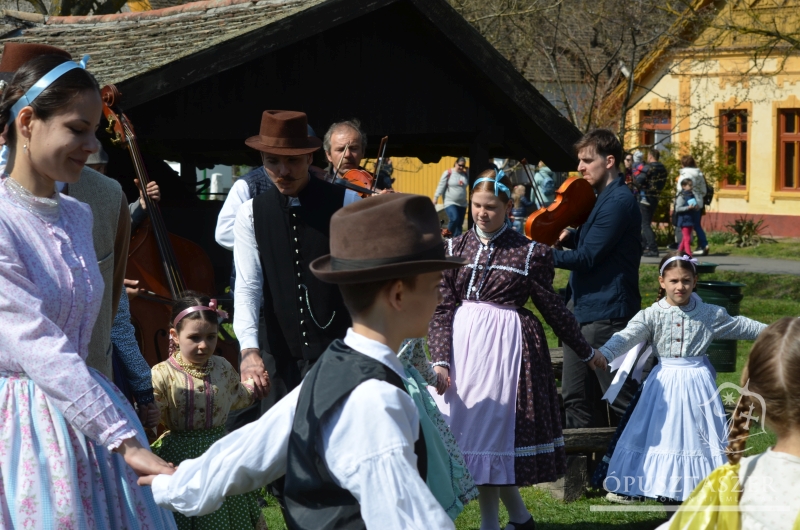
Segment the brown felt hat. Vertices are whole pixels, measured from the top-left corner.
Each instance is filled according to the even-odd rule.
[[[10,82],[17,70],[23,65],[29,61],[40,56],[47,55],[55,55],[62,56],[70,60],[72,59],[71,54],[59,48],[43,44],[39,44],[12,42],[6,42],[3,46],[2,58],[0,58],[0,81]]]
[[[312,153],[322,147],[322,141],[318,138],[309,136],[308,131],[307,117],[305,113],[293,111],[268,110],[263,112],[259,135],[248,138],[245,142],[247,146],[266,153],[277,155],[299,155]]]
[[[381,281],[456,268],[467,264],[467,259],[446,256],[438,215],[430,198],[419,195],[394,193],[380,195],[355,202],[339,210],[332,216],[330,224],[330,253],[315,260],[309,265],[314,276],[325,282],[339,284]]]

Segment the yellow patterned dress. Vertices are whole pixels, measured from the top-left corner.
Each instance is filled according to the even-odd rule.
[[[199,457],[215,442],[226,434],[224,427],[229,411],[246,407],[254,401],[252,384],[241,383],[239,375],[227,360],[219,356],[213,356],[206,367],[199,367],[182,360],[179,352],[152,368],[152,380],[155,398],[161,412],[161,421],[168,430],[153,445],[154,452],[169,462],[179,465],[183,460]],[[180,514],[174,514],[179,530],[222,530],[267,529],[254,491],[247,494],[228,497],[220,509],[211,514],[197,517],[186,517]]]

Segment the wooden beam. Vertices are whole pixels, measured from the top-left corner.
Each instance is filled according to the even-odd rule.
[[[602,427],[598,428],[563,429],[563,434],[567,454],[586,453],[597,453],[604,455],[613,436],[616,431],[616,427]]]
[[[552,348],[548,351],[550,351],[551,364],[553,369],[554,375],[556,379],[563,379],[563,348],[558,348]]]

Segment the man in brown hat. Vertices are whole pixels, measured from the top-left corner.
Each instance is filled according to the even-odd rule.
[[[157,504],[187,515],[202,515],[218,509],[225,497],[253,490],[285,474],[285,514],[289,527],[302,530],[323,528],[412,529],[453,529],[453,523],[425,484],[427,456],[417,408],[402,384],[403,368],[396,354],[404,338],[423,336],[440,298],[441,271],[465,265],[466,260],[446,256],[437,214],[428,197],[402,194],[388,194],[349,205],[335,213],[330,220],[330,254],[320,257],[309,268],[322,281],[338,284],[354,323],[343,340],[333,341],[299,386],[257,421],[224,437],[197,459],[184,462],[173,476],[142,477],[139,483],[150,484]]]
[[[310,273],[308,266],[314,259],[329,252],[329,225],[331,216],[343,206],[360,199],[355,192],[311,177],[309,171],[313,153],[323,144],[319,139],[308,135],[306,114],[300,112],[286,111],[264,111],[259,135],[247,139],[245,144],[261,152],[263,166],[273,186],[238,208],[234,225],[234,258],[237,278],[235,302],[234,329],[242,349],[240,367],[242,380],[254,378],[257,394],[262,397],[269,393],[271,384],[264,365],[273,356],[277,375],[272,382],[279,395],[295,388],[312,365],[334,339],[343,337],[351,321],[338,289],[320,281]],[[248,413],[239,414],[231,429],[258,418],[271,404],[271,400]],[[264,351],[259,349],[258,322],[262,299],[265,324]]]

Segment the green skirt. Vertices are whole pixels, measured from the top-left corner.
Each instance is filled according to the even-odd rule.
[[[257,500],[257,492],[250,492],[245,494],[228,497],[217,511],[207,515],[194,517],[187,517],[177,513],[173,513],[179,530],[240,530],[247,529],[266,530],[267,527]],[[168,462],[178,465],[185,460],[199,457],[212,445],[226,434],[224,425],[217,428],[185,431],[168,431],[151,445],[153,452]]]
[[[478,493],[456,442],[437,406],[427,389],[427,384],[419,372],[412,365],[403,365],[407,378],[404,382],[405,387],[417,406],[420,418],[420,425],[424,435],[427,452],[427,484],[433,495],[451,519],[455,520],[469,501],[477,497]]]

